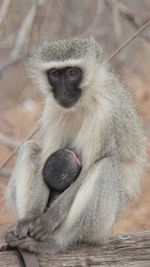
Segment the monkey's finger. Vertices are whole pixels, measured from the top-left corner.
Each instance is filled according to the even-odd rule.
[[[30,223],[28,227],[28,233],[32,232],[34,228],[34,222],[32,223]]]
[[[43,231],[39,232],[37,235],[36,234],[34,238],[36,239],[34,240],[41,241],[45,241],[47,239],[48,235],[47,231]]]
[[[13,232],[8,232],[5,237],[8,244],[13,247],[20,247],[22,249],[32,252],[38,252],[38,246],[37,241],[36,241],[33,239],[29,237],[28,237],[24,239],[20,240],[15,236],[14,236]]]
[[[17,246],[19,240],[18,239],[16,236],[15,237],[12,231],[7,233],[6,232],[5,238],[6,242],[11,246],[13,247]]]
[[[31,237],[35,237],[38,233],[42,231],[42,226],[40,225],[36,227],[30,232],[30,235]]]
[[[29,233],[32,233],[36,228],[41,227],[42,224],[40,219],[39,218],[35,220],[32,224],[30,222],[29,229]]]
[[[38,246],[37,241],[36,241],[33,239],[29,237],[26,238],[21,240],[19,240],[18,245],[21,249],[26,250],[30,252],[36,252],[34,253],[38,252],[38,248],[37,250]]]
[[[19,238],[20,239],[25,238],[27,236],[28,232],[28,227],[26,226],[27,227],[23,226],[25,227],[15,227],[13,232],[15,236]]]
[[[35,242],[37,242],[28,238],[24,238],[26,239],[19,240],[15,240],[11,241],[10,245],[14,247],[18,247],[22,249],[26,250],[30,252],[36,252],[35,247],[36,247]]]

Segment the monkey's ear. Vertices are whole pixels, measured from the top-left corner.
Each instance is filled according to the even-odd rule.
[[[94,52],[93,56],[95,55],[97,60],[98,60],[99,63],[102,63],[106,56],[105,55],[103,48],[95,38],[93,35],[89,35],[88,38],[89,42],[90,52],[90,54],[92,50]]]
[[[42,66],[44,61],[43,54],[44,54],[43,51],[47,50],[47,49],[49,46],[51,42],[45,41],[43,42],[42,42],[35,46],[34,47],[31,52],[31,56],[27,58],[26,64],[27,74],[28,72],[30,77],[31,76],[32,78],[32,74],[34,77],[35,72],[36,74],[39,69],[39,71],[43,70]]]

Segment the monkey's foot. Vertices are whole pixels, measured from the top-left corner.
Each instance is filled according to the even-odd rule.
[[[54,240],[55,239],[50,239],[46,242],[41,242],[37,241],[31,237],[27,236],[26,238],[22,239],[18,239],[11,230],[10,232],[9,232],[5,235],[5,239],[9,246],[14,247],[18,247],[22,249],[30,252],[39,253],[53,253],[60,252],[61,250],[56,244]]]
[[[34,218],[27,218],[21,219],[15,227],[13,231],[14,235],[20,239],[25,238],[28,234],[29,232],[33,230],[34,226],[34,223],[37,218],[33,217]]]
[[[12,231],[10,232],[8,232],[5,237],[7,243],[12,247],[18,247],[22,249],[26,250],[30,252],[33,252],[38,253],[39,250],[38,247],[37,241],[30,237],[25,237],[27,238],[21,239],[21,240],[16,237]]]
[[[42,215],[44,216],[39,217],[34,223],[33,229],[32,227],[29,232],[30,236],[39,241],[45,241],[49,239],[50,234],[51,234],[53,229],[52,228],[49,221],[46,216]]]

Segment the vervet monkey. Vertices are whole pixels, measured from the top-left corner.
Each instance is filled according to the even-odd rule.
[[[129,92],[127,90],[110,70],[102,49],[94,38],[77,38],[47,43],[40,47],[30,62],[30,71],[41,90],[45,95],[45,105],[41,120],[41,135],[39,145],[32,141],[25,142],[20,151],[7,191],[8,198],[11,202],[18,217],[18,223],[12,232],[6,234],[6,240],[10,245],[38,253],[42,251],[56,252],[69,248],[73,244],[85,242],[98,244],[107,238],[110,233],[115,222],[128,199],[135,197],[140,187],[140,182],[146,160],[146,143],[138,117]],[[68,147],[79,154],[82,164],[82,170],[76,181],[61,194],[44,213],[49,195],[49,190],[42,177],[42,169],[48,157],[54,152]]]

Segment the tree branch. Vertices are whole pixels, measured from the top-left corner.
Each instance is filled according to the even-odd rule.
[[[6,178],[10,178],[11,176],[12,171],[11,173],[11,171],[7,169],[4,169],[0,171],[0,176]]]
[[[108,241],[100,246],[81,246],[68,251],[63,253],[55,254],[46,254],[38,255],[38,261],[40,267],[63,267],[61,266],[70,267],[94,267],[98,266],[109,267],[107,266],[116,267],[143,267],[150,267],[150,231],[145,231],[145,232],[130,234],[109,238]],[[16,251],[4,251],[0,253],[0,266],[7,266],[16,267],[23,266],[19,259]]]
[[[20,142],[12,138],[7,136],[0,132],[0,143],[7,146],[11,149],[17,148],[15,147],[21,144],[20,143]]]
[[[2,75],[5,70],[9,67],[20,61],[26,57],[28,52],[28,49],[30,41],[32,27],[35,20],[36,15],[38,7],[40,7],[48,0],[34,0],[34,4],[32,4],[32,5],[24,19],[19,30],[14,47],[10,53],[8,59],[3,62],[0,63],[0,74]]]

